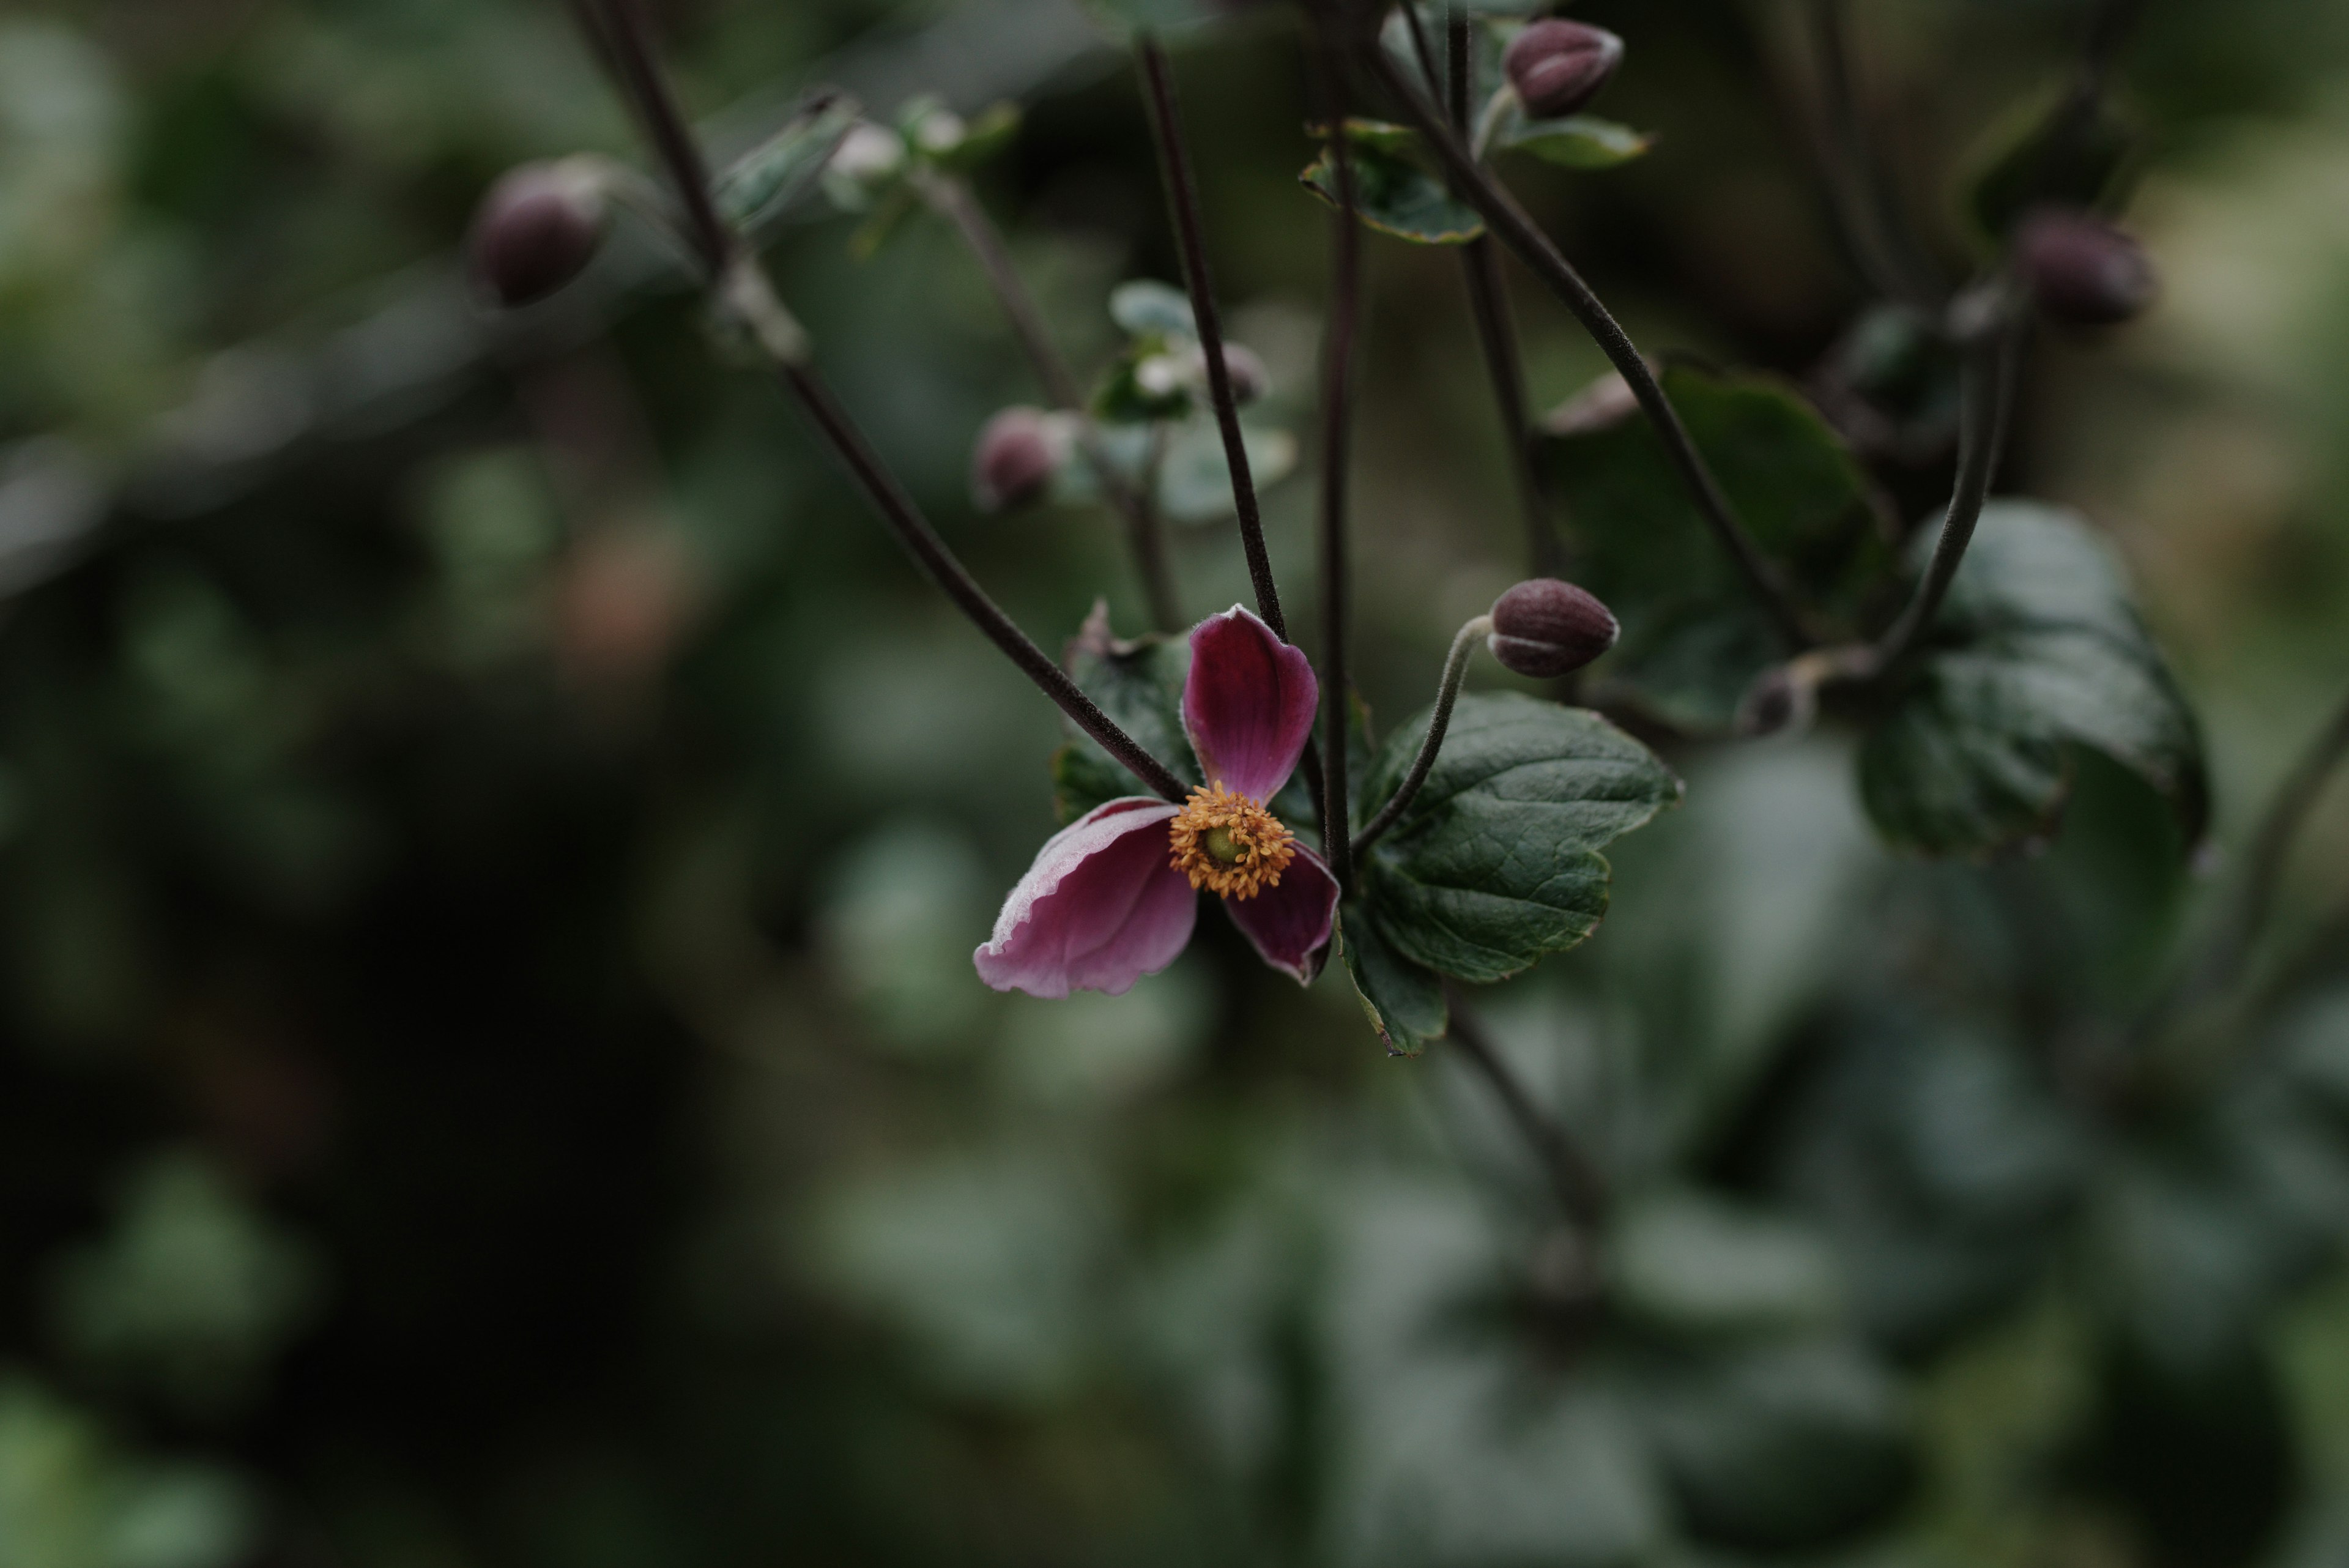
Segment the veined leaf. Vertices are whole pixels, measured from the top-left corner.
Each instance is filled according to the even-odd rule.
[[[1556,119],[1528,120],[1513,114],[1495,140],[1500,148],[1525,152],[1558,166],[1579,171],[1599,171],[1617,167],[1644,155],[1653,144],[1654,137],[1613,121],[1580,115]]]
[[[2207,780],[2198,725],[2131,602],[2119,566],[2083,518],[2059,508],[2023,501],[1988,505],[1951,591],[1889,717],[1871,733],[1859,760],[1863,800],[1880,831],[1896,845],[1934,855],[1987,856],[2052,831],[2067,797],[2072,772],[2066,747],[2091,746],[2137,774],[2170,802],[2188,842],[2199,840],[2208,824]]]
[[[1439,178],[1405,156],[1416,139],[1407,129],[1376,121],[1350,120],[1345,125],[1359,218],[1370,227],[1420,244],[1459,244],[1473,240],[1484,232],[1483,221],[1474,209],[1454,199]],[[1332,152],[1327,151],[1299,176],[1302,183],[1332,206],[1340,205],[1337,169]]]
[[[1463,695],[1435,766],[1397,825],[1371,848],[1361,869],[1363,901],[1379,935],[1402,958],[1440,973],[1478,983],[1506,979],[1547,953],[1572,949],[1592,933],[1605,912],[1610,871],[1599,850],[1680,799],[1681,784],[1647,748],[1596,714],[1514,693]],[[1428,718],[1424,714],[1392,734],[1375,760],[1361,796],[1366,817],[1389,797],[1416,754]]]
[[[1567,504],[1585,557],[1581,582],[1614,610],[1624,628],[1618,648],[1596,669],[1662,719],[1696,730],[1726,727],[1754,677],[1787,653],[1748,585],[1707,524],[1654,429],[1625,395],[1598,417],[1578,418],[1542,446],[1554,492]],[[1715,373],[1675,364],[1665,369],[1661,383],[1747,529],[1807,604],[1841,631],[1856,634],[1868,618],[1871,594],[1889,587],[1890,559],[1872,485],[1843,440],[1792,386],[1764,375]]]

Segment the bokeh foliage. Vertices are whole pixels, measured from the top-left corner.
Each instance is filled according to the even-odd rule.
[[[850,1563],[2318,1564],[2349,1551],[2349,820],[2332,798],[2296,857],[2251,994],[2145,1044],[2138,1025],[2203,928],[2266,793],[2349,676],[2349,234],[2325,199],[2349,173],[2344,21],[2322,0],[2149,6],[2116,98],[2138,140],[2132,210],[2168,279],[2164,306],[2118,337],[2036,340],[2006,493],[2077,509],[2140,594],[2098,648],[2158,641],[2208,736],[2215,851],[2193,862],[2182,778],[2084,730],[2022,738],[2033,782],[2071,804],[2035,855],[1944,865],[1885,849],[1852,729],[1757,747],[1653,735],[1687,802],[1607,850],[1606,925],[1492,997],[1491,1034],[1612,1179],[1604,1234],[1561,1229],[1539,1169],[1444,1043],[1388,1061],[1340,971],[1299,993],[1214,920],[1179,965],[1122,999],[997,997],[969,972],[998,898],[1053,824],[1054,715],[921,587],[762,380],[715,363],[700,312],[642,232],[626,230],[574,294],[518,321],[482,317],[454,260],[472,201],[512,161],[586,148],[633,158],[628,125],[556,5],[529,0],[45,0],[0,16],[0,1565]],[[1948,374],[1868,301],[1833,248],[1806,166],[1792,6],[1581,6],[1631,43],[1605,112],[1656,140],[1604,174],[1519,157],[1506,172],[1697,404],[1816,434],[1821,581],[1930,520],[1948,490]],[[1132,77],[1076,14],[1044,0],[778,7],[712,0],[661,8],[689,101],[739,151],[816,75],[887,111],[926,91],[967,114],[1018,100],[1019,136],[978,181],[1075,362],[1107,372],[1125,349],[1112,287],[1176,276]],[[1039,396],[952,235],[916,213],[864,261],[843,221],[781,216],[761,232],[828,372],[957,546],[1040,641],[1143,620],[1112,522],[1078,504],[982,520],[965,493],[969,438],[993,408]],[[1424,706],[1446,639],[1518,573],[1519,534],[1451,251],[1375,240],[1359,493],[1360,680],[1380,739]],[[1191,40],[1178,57],[1232,327],[1271,371],[1265,424],[1309,431],[1325,210],[1296,178],[1314,158],[1292,37],[1262,21]],[[1966,186],[2061,83],[2083,13],[2072,4],[1889,1],[1852,7],[1907,206],[1951,267],[1980,245]],[[1517,290],[1536,391],[1561,404],[1601,367],[1562,313]],[[1570,524],[1649,454],[1620,424],[1556,438]],[[1204,504],[1175,560],[1194,614],[1246,597],[1229,527]],[[1624,603],[1626,681],[1671,609],[1580,535],[1576,569]],[[1309,486],[1269,492],[1274,561],[1309,622]],[[1740,685],[1702,659],[1681,717],[1711,729]],[[1692,531],[1680,588],[1726,586]]]

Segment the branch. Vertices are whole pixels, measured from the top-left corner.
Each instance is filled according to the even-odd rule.
[[[1459,987],[1447,983],[1444,989],[1451,1014],[1449,1036],[1474,1067],[1485,1077],[1508,1116],[1539,1160],[1563,1211],[1585,1230],[1595,1230],[1603,1222],[1609,1202],[1608,1183],[1602,1171],[1576,1144],[1565,1127],[1543,1108],[1492,1044]]]
[[[1962,406],[1958,468],[1951,498],[1931,558],[1909,602],[1868,654],[1867,674],[1881,673],[1899,659],[1928,628],[1945,597],[1970,544],[2003,452],[2012,411],[2015,375],[2027,317],[2015,305],[2001,281],[1983,286],[1989,318],[1970,346],[1962,372]]]
[[[1832,206],[1855,259],[1875,290],[1885,296],[1930,310],[1942,296],[1930,263],[1918,254],[1900,219],[1898,199],[1888,183],[1857,92],[1848,27],[1847,0],[1810,0],[1811,36],[1824,119],[1819,140]]]
[[[742,322],[833,451],[901,543],[965,614],[1084,732],[1158,794],[1178,804],[1188,794],[1182,782],[1106,715],[990,598],[935,532],[808,363],[805,337],[772,292],[758,265],[719,219],[709,196],[706,169],[660,70],[632,0],[603,0],[602,27],[592,28],[591,0],[579,0],[592,32],[614,55],[621,78],[688,212],[695,248],[708,267],[709,286],[719,304]]]
[[[1130,485],[1112,464],[1071,368],[1052,341],[1039,306],[1024,285],[997,229],[965,182],[949,175],[916,169],[912,182],[926,202],[954,225],[979,266],[1047,394],[1056,407],[1076,417],[1079,449],[1099,479],[1103,493],[1126,524],[1129,544],[1157,630],[1173,634],[1184,626],[1161,520],[1151,493]]]
[[[1564,303],[1620,374],[1663,441],[1669,458],[1688,487],[1709,527],[1737,566],[1783,639],[1798,649],[1817,642],[1775,566],[1747,532],[1651,369],[1623,329],[1568,261],[1508,192],[1489,177],[1454,130],[1381,48],[1371,47],[1360,57],[1397,101],[1401,112],[1433,148],[1457,192]]]
[[[1154,36],[1145,29],[1136,35],[1135,45],[1150,107],[1150,119],[1181,254],[1184,274],[1208,378],[1209,392],[1229,468],[1243,548],[1259,614],[1278,638],[1290,641],[1265,543],[1261,516],[1226,360],[1220,317],[1213,290],[1195,180],[1184,142],[1179,109],[1165,55]]]
[[[1319,555],[1323,644],[1319,673],[1324,707],[1322,818],[1322,852],[1342,892],[1352,891],[1352,862],[1346,759],[1350,688],[1347,679],[1348,597],[1347,508],[1356,334],[1360,311],[1361,234],[1354,168],[1344,127],[1346,107],[1342,75],[1321,52],[1325,47],[1317,40],[1308,45],[1324,123],[1330,126],[1337,210],[1332,215],[1330,319],[1324,342]]]
[[[2172,1006],[2218,993],[2234,982],[2271,917],[2290,849],[2329,782],[2349,754],[2349,700],[2345,700],[2324,728],[2319,732],[2278,790],[2250,847],[2240,890],[2224,914],[2209,946]]]
[[[1527,539],[1529,570],[1534,576],[1561,576],[1564,562],[1537,468],[1529,400],[1497,250],[1488,234],[1472,240],[1462,251],[1463,272],[1482,354],[1494,391]],[[1447,11],[1448,99],[1454,130],[1465,133],[1471,110],[1472,45],[1468,13],[1455,5]],[[1406,12],[1416,21],[1416,5],[1407,0]]]

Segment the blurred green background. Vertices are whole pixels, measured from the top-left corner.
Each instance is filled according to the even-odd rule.
[[[2083,760],[2076,808],[2047,853],[1996,867],[1921,866],[1874,846],[1840,738],[1664,749],[1689,801],[1614,852],[1616,910],[1596,940],[1491,999],[1496,1040],[1611,1172],[1619,1198],[1603,1235],[1562,1231],[1524,1150],[1449,1052],[1385,1060],[1340,974],[1300,993],[1214,919],[1178,965],[1122,999],[999,997],[969,968],[1000,897],[1049,831],[1053,712],[917,579],[766,382],[714,354],[682,279],[632,230],[556,302],[497,320],[471,300],[458,247],[480,191],[512,161],[591,147],[633,157],[629,126],[554,0],[10,0],[0,38],[0,1568],[907,1563],[2307,1565],[2349,1558],[2349,800],[2332,795],[2296,854],[2257,984],[2148,1104],[2106,1092],[2111,1053],[2196,935],[2266,795],[2349,676],[2349,16],[2336,0],[2152,0],[2117,85],[2146,140],[2132,219],[2164,271],[2164,303],[2122,334],[2035,342],[2007,488],[2080,504],[2118,542],[2211,737],[2217,847],[2189,866],[2158,801],[2118,770]],[[1795,0],[1582,6],[1630,42],[1605,111],[1661,135],[1648,159],[1599,178],[1519,169],[1519,186],[1645,345],[1822,383],[1868,302],[1837,249],[1808,152],[1812,88]],[[691,109],[739,149],[820,78],[886,111],[916,91],[1026,109],[1019,141],[979,182],[1070,352],[1090,371],[1114,348],[1108,288],[1175,266],[1132,71],[1063,1],[674,0],[657,8]],[[1105,593],[1123,629],[1142,621],[1112,519],[1074,508],[982,519],[967,497],[968,441],[991,410],[1039,396],[968,260],[933,220],[858,263],[843,219],[777,227],[771,259],[844,399],[984,580],[1050,646]],[[1382,719],[1423,704],[1450,631],[1516,576],[1519,533],[1453,257],[1374,238],[1358,533],[1361,683]],[[1225,304],[1308,434],[1327,213],[1295,182],[1308,159],[1294,33],[1270,15],[1178,54]],[[2085,14],[2029,0],[1857,0],[1867,93],[1912,218],[1954,277],[1969,261],[1956,183],[1985,140],[2060,88]],[[1518,287],[1531,379],[1547,407],[1602,368],[1559,309]],[[1245,597],[1231,530],[1203,524],[1177,543],[1189,614]],[[1292,478],[1268,503],[1276,564],[1309,621],[1309,485]],[[1939,504],[1949,454],[1931,443],[1879,467],[1909,517]]]

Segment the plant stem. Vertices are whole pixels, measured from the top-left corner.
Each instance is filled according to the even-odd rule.
[[[2205,955],[2178,995],[2178,1002],[2190,1002],[2222,992],[2237,979],[2271,916],[2291,846],[2336,770],[2349,758],[2349,699],[2345,701],[2318,733],[2279,788],[2251,843],[2240,891],[2223,917]]]
[[[1747,532],[1653,373],[1627,334],[1565,256],[1509,194],[1485,171],[1442,114],[1436,111],[1381,49],[1364,49],[1361,57],[1395,99],[1403,117],[1425,138],[1444,165],[1455,190],[1564,303],[1613,365],[1658,431],[1672,463],[1698,504],[1700,513],[1745,578],[1781,637],[1796,649],[1817,641],[1772,563]]]
[[[1504,1110],[1539,1160],[1563,1211],[1585,1230],[1595,1230],[1602,1223],[1608,1205],[1608,1184],[1601,1170],[1578,1146],[1563,1126],[1543,1107],[1493,1044],[1459,987],[1447,983],[1444,988],[1451,1015],[1449,1036],[1492,1087]]]
[[[1831,203],[1856,262],[1873,287],[1882,296],[1930,310],[1940,296],[1940,287],[1931,277],[1931,265],[1917,255],[1899,216],[1899,200],[1886,181],[1857,90],[1849,33],[1848,0],[1810,0],[1811,35],[1825,122],[1821,138]]]
[[[667,85],[631,0],[604,0],[603,26],[591,32],[608,49],[691,218],[690,233],[718,302],[742,321],[824,440],[898,539],[963,612],[1086,733],[1155,793],[1179,804],[1188,794],[1181,780],[1123,732],[998,607],[940,539],[808,363],[806,337],[773,295],[759,265],[725,227],[709,196],[707,171]],[[592,29],[595,19],[582,0],[581,10]]]
[[[1945,597],[1970,544],[2002,453],[2012,409],[2014,376],[2026,317],[2004,296],[2004,285],[1995,279],[1987,286],[1991,318],[1969,347],[1962,372],[1963,390],[1958,468],[1951,501],[1928,567],[1900,615],[1869,651],[1864,673],[1873,676],[1891,667],[1925,631]]]
[[[1462,249],[1462,265],[1469,301],[1508,450],[1511,472],[1526,533],[1529,571],[1535,576],[1560,576],[1564,563],[1537,468],[1529,401],[1497,250],[1487,234],[1477,237]],[[1446,11],[1449,107],[1455,130],[1464,134],[1469,125],[1472,90],[1472,38],[1469,15],[1456,5]],[[1415,17],[1415,5],[1406,8]]]
[[[1040,310],[1019,274],[1000,234],[965,182],[951,175],[917,169],[912,182],[924,201],[953,224],[978,265],[1050,401],[1076,418],[1079,447],[1110,502],[1126,524],[1128,541],[1156,630],[1172,634],[1184,626],[1162,523],[1151,494],[1132,485],[1114,469],[1088,412],[1076,375],[1051,339]]]
[[[1321,52],[1326,47],[1318,39],[1309,43],[1309,67],[1314,73],[1332,158],[1338,207],[1332,217],[1329,323],[1324,343],[1319,552],[1323,652],[1319,672],[1324,705],[1322,845],[1324,857],[1343,894],[1352,890],[1352,862],[1346,761],[1350,689],[1347,678],[1348,599],[1347,503],[1357,327],[1360,310],[1360,234],[1354,168],[1344,126],[1345,108],[1341,74]]]
[[[1437,697],[1425,735],[1408,772],[1388,800],[1352,841],[1352,854],[1358,860],[1396,821],[1422,788],[1437,759],[1466,669],[1477,641],[1492,632],[1492,618],[1480,615],[1463,625],[1451,645],[1441,677]]]
[[[1242,545],[1259,614],[1278,639],[1290,641],[1265,541],[1261,515],[1226,357],[1221,321],[1213,289],[1195,179],[1184,141],[1179,108],[1166,57],[1155,37],[1146,29],[1136,33],[1135,45],[1150,109],[1150,119],[1208,380],[1208,389],[1230,472]]]

